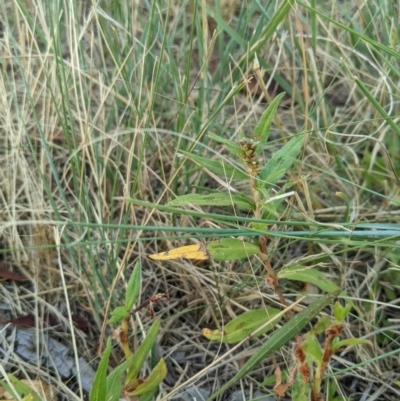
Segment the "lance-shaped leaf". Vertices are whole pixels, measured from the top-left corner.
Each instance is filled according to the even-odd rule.
[[[210,340],[231,344],[237,343],[243,340],[259,328],[260,328],[265,324],[265,327],[255,333],[253,337],[257,337],[269,331],[280,321],[281,317],[275,318],[280,312],[278,309],[272,308],[263,309],[259,309],[248,311],[242,314],[228,323],[224,328],[224,331],[205,329],[201,330],[203,335]],[[268,325],[265,323],[272,321]]]
[[[105,401],[107,394],[107,384],[106,380],[109,358],[112,348],[111,339],[109,338],[107,342],[107,346],[101,359],[95,376],[92,388],[89,395],[89,401]]]
[[[309,357],[313,360],[315,364],[320,365],[321,365],[323,356],[323,352],[319,343],[315,337],[314,335],[310,334],[306,336],[306,340],[301,346]]]
[[[136,390],[129,394],[138,396],[146,393],[150,393],[155,391],[160,383],[163,381],[167,374],[167,370],[166,363],[162,357],[159,362],[152,371],[146,381],[138,386]]]
[[[258,245],[236,239],[224,238],[223,240],[211,242],[206,245],[206,248],[211,258],[217,261],[221,261],[238,260],[250,257],[251,256],[260,252],[260,249]]]
[[[269,187],[276,182],[287,172],[294,162],[301,148],[303,139],[303,135],[299,135],[294,137],[288,142],[279,150],[274,154],[264,167],[260,175],[260,179],[265,182],[265,186]]]
[[[285,93],[282,93],[275,97],[275,98],[269,105],[262,115],[255,129],[253,136],[254,140],[259,141],[256,148],[256,154],[260,154],[265,147],[270,133],[271,123],[276,113],[276,111],[282,98],[284,97]]]
[[[127,311],[126,307],[118,306],[120,307],[116,307],[111,313],[111,317],[109,321],[110,324],[115,324],[121,322],[124,318],[128,317],[130,313],[130,309],[128,310]]]
[[[352,306],[350,303],[343,306],[338,302],[335,302],[334,309],[334,315],[337,322],[342,323],[350,312]]]
[[[137,377],[137,376],[142,368],[147,356],[156,340],[156,339],[160,325],[160,320],[155,320],[145,338],[137,351],[134,355],[132,362],[128,368],[128,372],[126,381],[128,382]]]
[[[349,347],[357,345],[362,345],[367,344],[372,345],[371,341],[363,339],[355,338],[352,338],[343,340],[337,342],[332,345],[332,349],[335,351],[342,348]]]
[[[203,260],[207,260],[209,257],[205,248],[203,244],[197,244],[175,248],[169,251],[164,252],[156,254],[149,255],[149,258],[156,260],[172,260],[184,258],[183,259]]]
[[[156,389],[152,392],[146,393],[138,397],[138,401],[152,401],[156,398],[154,398],[158,389]]]
[[[219,175],[228,179],[237,179],[242,180],[248,178],[248,174],[244,171],[240,170],[239,168],[232,165],[233,164],[224,163],[220,161],[213,160],[184,151],[179,151],[183,154],[202,166],[215,173]]]
[[[234,156],[240,156],[242,152],[242,151],[239,145],[233,141],[230,140],[217,135],[210,132],[209,137],[218,143],[222,143],[229,152]]]
[[[173,200],[168,203],[169,206],[185,206],[189,204],[192,204],[200,206],[236,206],[242,210],[253,210],[255,206],[254,202],[251,199],[244,195],[233,195],[226,193],[214,193],[212,194],[203,195],[199,194],[189,194],[180,196]]]
[[[335,291],[340,288],[328,278],[321,272],[315,269],[306,266],[300,265],[292,265],[294,266],[287,267],[281,270],[277,275],[279,280],[283,278],[312,284],[316,286],[322,290],[326,292],[330,292]]]
[[[127,368],[132,364],[132,360],[135,356],[131,354],[130,358],[121,364],[116,368],[108,375],[106,380],[107,384],[107,401],[118,401],[121,397],[121,393],[126,372]]]
[[[321,272],[317,270],[306,266],[300,265],[292,265],[294,266],[287,267],[281,270],[277,275],[278,279],[285,279],[309,283],[314,285],[320,289],[325,292],[330,293],[339,289],[339,287]],[[348,299],[349,308],[355,307],[354,302],[350,299]],[[346,296],[345,290],[341,292],[341,296]],[[335,312],[335,306],[334,309]]]
[[[141,269],[140,264],[138,261],[135,265],[135,266],[127,286],[125,299],[126,297],[125,308],[129,311],[133,306],[137,299],[139,294],[141,281]]]
[[[244,376],[253,370],[260,363],[271,354],[279,349],[289,341],[305,327],[324,307],[333,302],[334,298],[339,295],[339,291],[323,296],[316,300],[305,309],[292,318],[279,329],[274,332],[270,337],[248,361],[243,366],[234,377],[207,399],[209,401],[217,397],[221,394],[225,392],[227,388],[239,380]]]

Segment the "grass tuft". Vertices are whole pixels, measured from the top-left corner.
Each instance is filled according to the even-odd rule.
[[[0,260],[7,268],[29,278],[23,282],[3,281],[0,290],[0,321],[26,315],[54,314],[68,330],[49,332],[60,337],[77,359],[81,356],[96,369],[99,362],[97,351],[109,310],[124,302],[121,295],[138,259],[143,267],[142,300],[167,291],[171,301],[155,309],[162,322],[158,343],[168,367],[168,375],[160,390],[159,400],[166,400],[191,383],[212,393],[230,380],[261,343],[258,338],[233,351],[225,344],[211,343],[200,335],[203,327],[219,328],[245,311],[264,306],[280,307],[277,296],[265,285],[263,269],[258,260],[196,264],[183,260],[166,263],[151,261],[147,255],[225,235],[232,236],[234,228],[250,238],[250,216],[232,207],[187,207],[181,215],[164,206],[178,196],[194,193],[250,193],[245,181],[233,182],[229,173],[235,164],[222,145],[212,140],[210,133],[236,142],[253,132],[265,108],[279,93],[286,92],[273,123],[264,160],[268,160],[292,138],[304,132],[306,139],[294,167],[275,184],[274,193],[296,191],[300,204],[294,196],[283,200],[284,210],[271,224],[269,252],[274,269],[295,264],[314,266],[342,288],[355,305],[345,324],[345,338],[368,338],[372,345],[343,350],[330,365],[329,377],[344,400],[355,392],[380,395],[381,400],[398,399],[399,344],[397,319],[400,282],[398,247],[400,154],[398,82],[400,68],[398,6],[390,1],[345,2],[341,5],[330,2],[219,1],[186,1],[172,0],[138,1],[62,2],[21,0],[0,2]],[[85,393],[80,380],[64,378],[41,363],[28,363],[9,344],[6,369],[22,378],[38,378],[53,385],[64,399],[82,399]],[[245,389],[258,385],[275,372],[271,357],[240,382]],[[222,164],[223,179],[192,161],[189,155]],[[289,371],[294,361],[289,346],[275,354],[275,361]],[[133,333],[149,328],[153,321],[148,313],[140,312],[133,323]],[[286,298],[294,301],[302,288],[290,281],[282,283]],[[73,314],[83,317],[90,325],[85,333],[71,325]],[[329,236],[339,225],[350,231],[349,235]],[[38,317],[37,344],[41,343],[43,328]],[[361,223],[366,236],[350,234]],[[110,356],[110,366],[118,364],[118,351]],[[9,325],[1,333],[10,333],[16,327]]]

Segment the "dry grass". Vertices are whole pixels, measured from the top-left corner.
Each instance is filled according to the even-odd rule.
[[[248,192],[247,183],[231,183],[228,178],[218,178],[185,159],[179,150],[190,150],[214,159],[228,156],[222,147],[207,139],[208,130],[236,141],[241,132],[250,135],[265,107],[265,97],[242,91],[229,100],[229,92],[251,73],[252,65],[238,62],[245,53],[226,32],[212,37],[203,14],[187,13],[180,2],[157,1],[151,10],[142,2],[111,2],[66,4],[1,1],[0,78],[0,220],[1,257],[8,267],[29,277],[24,283],[3,282],[0,288],[1,307],[5,318],[50,312],[65,320],[74,313],[90,321],[88,332],[51,333],[70,346],[73,353],[97,364],[96,352],[107,307],[121,304],[123,289],[137,259],[141,262],[143,273],[142,299],[167,290],[172,301],[155,306],[162,323],[159,348],[170,369],[158,399],[166,400],[190,382],[212,391],[228,380],[263,341],[253,340],[232,354],[229,346],[207,342],[200,334],[202,327],[219,328],[243,311],[266,305],[278,307],[278,299],[265,285],[263,268],[257,260],[227,263],[151,262],[146,255],[197,241],[208,241],[198,228],[218,230],[225,227],[206,217],[178,216],[155,209],[132,206],[131,198],[162,204],[197,187]],[[399,138],[355,83],[356,74],[392,118],[398,115],[398,59],[391,59],[391,67],[371,46],[319,16],[318,33],[313,50],[310,12],[297,5],[275,36],[261,47],[257,57],[271,67],[264,79],[281,76],[279,83],[288,93],[278,113],[266,159],[293,134],[303,130],[309,134],[300,159],[280,184],[292,183],[301,198],[309,219],[324,223],[399,223],[398,177],[399,171]],[[270,245],[271,262],[276,269],[295,263],[317,266],[346,291],[358,308],[347,322],[344,337],[368,338],[372,344],[335,356],[330,372],[343,396],[361,400],[363,392],[373,399],[394,400],[399,398],[398,321],[398,246],[394,239],[306,241],[283,235],[272,238]],[[323,11],[332,18],[350,23],[373,40],[392,47],[399,15],[386,19],[367,2],[361,7],[355,2]],[[80,399],[79,385],[47,372],[46,367],[27,363],[11,351],[8,368],[21,377],[51,381],[62,398]],[[250,2],[226,21],[245,42],[258,33],[262,11],[254,11],[257,2]],[[289,345],[242,382],[243,389],[256,388],[280,364],[283,369],[293,367],[294,359]],[[273,229],[292,229],[284,221],[300,221],[304,230],[313,230],[293,199]],[[148,313],[140,313],[132,324],[133,331],[145,330],[152,321]],[[288,301],[296,298],[299,285],[284,281],[283,290]],[[227,214],[233,211],[214,208],[207,211]],[[271,5],[264,8],[269,16],[273,12]],[[140,344],[140,334],[132,342]]]

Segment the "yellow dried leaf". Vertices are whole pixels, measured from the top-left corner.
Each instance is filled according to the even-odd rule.
[[[204,246],[200,244],[185,246],[173,249],[169,251],[151,255],[148,256],[154,260],[171,260],[183,258],[185,259],[204,260],[208,260],[208,255],[206,250]]]
[[[217,329],[218,330],[212,330],[207,328],[203,328],[202,331],[202,335],[208,339],[210,340],[219,341],[222,339],[225,333]]]

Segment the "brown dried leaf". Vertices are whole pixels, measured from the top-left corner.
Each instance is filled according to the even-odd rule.
[[[290,384],[283,384],[283,383],[274,387],[274,392],[280,397],[284,397],[287,390],[290,386]]]
[[[71,318],[73,323],[75,327],[76,328],[80,330],[86,330],[89,326],[89,322],[84,318],[78,315],[71,315]]]
[[[19,327],[32,328],[36,327],[36,320],[34,315],[30,314],[24,316],[20,316],[15,318],[3,321],[0,321],[0,324],[12,324]],[[71,315],[72,321],[75,327],[80,330],[84,330],[88,328],[88,323],[86,319],[77,315]],[[43,325],[46,327],[52,327],[57,326],[61,323],[57,317],[52,314],[45,314],[43,321]]]
[[[25,276],[21,274],[8,270],[3,262],[0,262],[0,279],[10,280],[17,281],[25,281],[29,279]]]
[[[282,376],[280,370],[280,368],[277,368],[275,372],[276,376],[276,384],[274,387],[274,391],[279,397],[283,397],[285,396],[285,392],[287,391],[289,387],[291,387],[294,381],[297,369],[296,367],[291,370],[291,371],[286,384],[281,382]]]
[[[1,321],[0,320],[0,324],[12,324],[16,326],[21,327],[31,328],[35,327],[35,317],[32,315],[24,315],[26,316],[15,317],[17,318]]]

